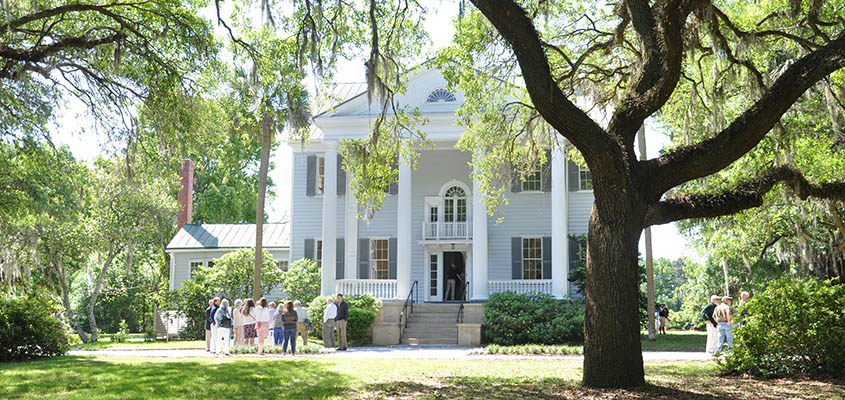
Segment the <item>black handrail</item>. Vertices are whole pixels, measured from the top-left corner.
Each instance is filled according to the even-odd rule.
[[[407,323],[408,317],[409,316],[408,311],[410,305],[410,312],[413,312],[413,306],[414,302],[418,300],[418,295],[417,291],[418,281],[415,280],[412,284],[412,286],[409,292],[403,305],[403,309],[399,316],[400,336]]]

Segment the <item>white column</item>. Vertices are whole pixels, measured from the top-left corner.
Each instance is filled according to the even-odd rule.
[[[358,241],[358,217],[357,219],[358,207],[357,199],[352,191],[351,184],[351,175],[347,171],[346,190],[345,233],[344,248],[345,256],[344,269],[345,279],[357,279],[358,261],[357,257]]]
[[[472,295],[471,300],[486,300],[488,297],[488,289],[487,285],[488,277],[488,261],[487,218],[486,207],[482,201],[482,194],[477,179],[473,179],[472,208],[472,224],[473,228],[472,251],[472,275],[470,283]],[[477,171],[476,169],[472,176],[476,175]]]
[[[322,218],[322,251],[321,258],[322,262],[321,285],[321,295],[328,296],[334,294],[335,290],[336,261],[337,215],[336,209],[337,195],[337,144],[334,142],[326,142],[325,158],[324,163],[324,182]]]
[[[401,298],[405,298],[408,294],[411,288],[411,264],[412,238],[411,234],[412,216],[412,169],[409,161],[406,157],[401,157],[399,168],[397,225],[397,297]]]
[[[569,250],[568,241],[567,204],[566,161],[563,145],[554,145],[551,162],[552,167],[551,206],[552,238],[552,295],[558,298],[568,297]]]
[[[473,257],[471,249],[466,253],[466,260],[465,266],[466,272],[465,279],[471,284],[467,287],[465,286],[468,292],[465,298],[468,300],[472,299],[473,287],[473,280],[472,282],[473,276],[472,271],[473,261]]]

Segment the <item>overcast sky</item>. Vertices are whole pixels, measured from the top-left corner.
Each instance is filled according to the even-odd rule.
[[[67,144],[77,158],[89,161],[108,148],[108,142],[94,133],[83,108],[78,101],[68,100],[65,109],[52,127],[53,139],[56,144]],[[268,199],[268,212],[270,221],[276,222],[288,216],[290,207],[290,184],[291,148],[283,144],[272,156],[276,167],[269,172],[275,186],[276,197]],[[457,12],[457,4],[435,0],[422,2],[434,5],[425,25],[436,48],[448,45],[454,33],[452,21]],[[688,246],[686,240],[678,232],[673,224],[652,227],[654,258],[665,257],[673,260],[685,255],[700,259],[696,252]],[[364,69],[362,60],[342,61],[338,69],[337,82],[364,82]],[[661,134],[658,124],[648,121],[646,125],[648,158],[654,158],[667,141],[665,135]],[[644,254],[644,239],[640,240],[640,252]],[[223,35],[218,26],[218,35]],[[208,13],[209,18],[214,14]]]

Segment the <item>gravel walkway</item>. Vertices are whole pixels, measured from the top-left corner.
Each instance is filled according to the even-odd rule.
[[[369,346],[351,348],[345,352],[336,352],[316,354],[298,354],[297,357],[321,358],[370,358],[393,359],[443,359],[447,360],[458,359],[464,360],[483,359],[548,359],[581,360],[583,356],[572,355],[564,356],[532,355],[497,355],[475,354],[478,349],[453,346]],[[225,357],[211,354],[203,350],[155,350],[72,350],[68,354],[79,356],[134,357],[185,358],[208,358]],[[643,352],[643,360],[648,361],[708,361],[714,359],[710,354],[699,352],[650,352]],[[277,354],[269,354],[264,356],[250,355],[237,355],[229,357],[272,358],[282,358]]]

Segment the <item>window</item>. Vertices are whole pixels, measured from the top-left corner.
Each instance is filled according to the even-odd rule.
[[[444,222],[467,222],[467,207],[465,191],[461,188],[457,186],[453,186],[446,191],[444,202]]]
[[[277,261],[277,264],[280,269],[284,272],[287,272],[288,270],[288,261],[284,260],[286,261]]]
[[[194,261],[190,262],[190,278],[194,277],[195,272],[204,266],[204,262],[202,261]]]
[[[526,175],[526,179],[522,183],[522,191],[542,191],[542,176],[541,169],[537,168],[532,174]]]
[[[427,98],[426,103],[454,102],[456,101],[455,95],[446,90],[441,88],[442,89],[437,89],[431,92]]]
[[[318,239],[316,241],[316,259],[315,261],[318,267],[321,267],[322,255],[322,240]]]
[[[437,277],[438,273],[438,256],[435,254],[430,254],[430,296],[438,296],[438,281]]]
[[[579,190],[593,190],[593,185],[591,171],[587,169],[579,167]]]
[[[538,237],[534,237],[530,238],[522,238],[523,262],[523,279],[542,279],[542,239]]]
[[[325,157],[317,157],[317,169],[316,180],[317,178],[316,185],[316,191],[318,195],[322,195],[324,193],[325,161]]]
[[[370,241],[370,263],[372,271],[371,275],[372,279],[389,279],[388,262],[389,258],[388,249],[388,239],[375,239]]]

